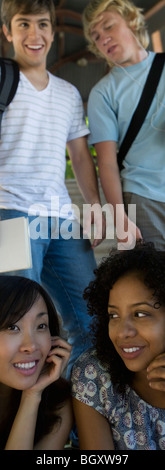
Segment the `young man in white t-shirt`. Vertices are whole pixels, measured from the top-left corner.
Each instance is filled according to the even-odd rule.
[[[15,97],[4,113],[2,121],[0,152],[0,219],[7,219],[24,215],[29,217],[33,265],[32,269],[16,273],[33,279],[44,284],[54,300],[56,306],[63,319],[63,325],[67,332],[69,341],[73,347],[68,375],[75,359],[90,343],[88,331],[89,320],[83,295],[84,289],[92,278],[96,264],[92,248],[88,239],[83,238],[82,230],[71,205],[71,201],[65,185],[65,169],[66,165],[65,152],[67,147],[78,183],[86,202],[92,205],[100,202],[95,170],[91,156],[88,149],[86,137],[89,132],[84,119],[82,101],[78,91],[70,84],[50,74],[46,68],[47,55],[54,39],[55,13],[53,0],[3,0],[1,15],[3,23],[3,31],[8,41],[12,43],[14,48],[14,58],[18,62],[20,70],[20,78],[18,87]],[[94,240],[94,247],[101,241],[100,236]],[[105,225],[103,220],[103,238]]]
[[[155,55],[154,52],[147,51],[149,39],[144,20],[141,10],[128,0],[91,0],[84,11],[83,18],[85,35],[89,43],[90,50],[97,55],[105,59],[110,67],[110,72],[96,84],[90,93],[88,105],[88,113],[90,133],[89,143],[95,145],[98,161],[100,178],[107,202],[113,205],[117,236],[121,242],[120,231],[120,218],[124,217],[125,231],[129,228],[130,240],[135,243],[136,239],[143,238],[147,241],[153,241],[156,247],[165,250],[165,193],[164,189],[165,177],[165,162],[164,158],[165,138],[165,66],[164,68],[152,103],[142,126],[123,162],[123,167],[120,174],[117,159],[117,151],[124,138],[134,112],[137,106]],[[131,224],[128,216],[128,203],[137,206]],[[117,217],[119,208],[121,208],[120,217]],[[122,209],[125,202],[125,211]]]

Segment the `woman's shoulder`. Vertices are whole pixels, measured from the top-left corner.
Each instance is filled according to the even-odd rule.
[[[82,370],[83,368],[83,370],[87,368],[92,370],[94,368],[98,371],[101,369],[106,371],[107,370],[106,365],[102,364],[99,360],[97,356],[97,352],[95,348],[89,348],[80,355],[76,361],[74,366],[73,368],[72,375],[74,375],[76,370],[80,368]]]
[[[71,382],[72,386],[72,395],[82,392],[83,393],[88,391],[92,388],[99,393],[99,390],[104,386],[109,389],[112,384],[110,374],[107,366],[100,361],[97,356],[97,353],[95,349],[88,349],[79,357],[74,366],[72,372]]]
[[[121,405],[122,401],[122,398],[118,392],[114,388],[112,383],[110,374],[107,366],[100,361],[97,357],[97,352],[93,349],[89,349],[79,357],[73,369],[72,376],[72,394],[73,398],[80,402],[93,408],[108,419],[110,421],[112,416]]]

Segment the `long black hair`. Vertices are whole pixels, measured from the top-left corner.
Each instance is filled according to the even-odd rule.
[[[7,329],[10,325],[15,323],[27,313],[40,295],[44,300],[47,306],[49,321],[49,327],[51,336],[60,336],[60,324],[58,315],[55,307],[50,297],[43,287],[33,280],[18,276],[2,275],[0,277],[0,331]],[[37,419],[34,443],[38,442],[44,435],[49,433],[55,424],[55,423],[60,424],[60,418],[57,411],[62,407],[64,403],[70,396],[70,385],[64,378],[60,378],[49,386],[43,391]],[[18,410],[22,392],[19,390],[13,389],[11,399],[3,423],[0,422],[0,449],[4,449],[9,434],[15,417]],[[0,407],[3,407],[3,397],[0,392]]]
[[[95,271],[95,278],[84,291],[84,297],[87,301],[88,312],[92,316],[91,331],[98,358],[101,362],[105,364],[111,375],[112,383],[124,394],[126,384],[131,384],[134,373],[128,370],[120,357],[116,351],[108,335],[108,326],[109,320],[107,312],[108,306],[109,293],[116,281],[126,273],[136,271],[142,273],[145,285],[152,290],[155,302],[165,306],[165,252],[160,251],[155,249],[152,243],[138,242],[134,249],[121,251],[113,249],[108,257],[104,259]]]
[[[58,336],[60,331],[59,326],[59,321],[56,309],[50,297],[43,287],[35,281],[19,276],[1,275],[0,278],[0,330],[6,329],[12,324],[16,322],[25,315],[40,295],[42,296],[46,304],[48,311],[49,325],[51,336]]]

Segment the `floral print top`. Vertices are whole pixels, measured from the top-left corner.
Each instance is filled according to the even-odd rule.
[[[76,362],[72,374],[72,395],[78,400],[92,407],[104,416],[109,421],[113,435],[115,449],[120,450],[165,450],[165,409],[157,408],[150,405],[140,398],[133,389],[128,386],[124,397],[115,390],[112,384],[110,375],[102,364],[97,360],[95,349],[90,349],[81,355]]]

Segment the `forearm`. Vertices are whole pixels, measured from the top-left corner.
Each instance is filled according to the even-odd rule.
[[[131,216],[131,220],[125,210],[123,201],[122,186],[117,161],[116,146],[115,142],[103,142],[96,145],[96,150],[98,157],[98,163],[101,183],[105,196],[107,203],[109,203],[114,222],[116,228],[116,232],[118,240],[128,240],[129,246],[133,246],[134,240],[138,239],[142,237],[141,233],[138,227],[136,227],[136,218],[134,223]]]
[[[60,416],[60,423],[56,422],[50,433],[43,436],[40,441],[37,442],[35,446],[35,450],[60,450],[64,449],[64,447],[69,437],[72,427],[74,423],[73,411],[72,407],[71,400],[69,399],[60,410],[57,411],[58,416]]]
[[[96,203],[100,203],[100,198],[98,185],[98,181],[95,167],[92,156],[89,151],[86,140],[86,138],[82,138],[72,141],[68,144],[68,149],[71,160],[74,173],[79,187],[85,201],[87,203],[92,205]]]
[[[5,450],[32,450],[34,446],[34,438],[37,418],[38,412],[38,408],[40,403],[40,399],[38,395],[32,396],[25,395],[22,392],[22,396],[19,408],[12,426],[5,448]]]
[[[123,198],[121,182],[119,173],[118,168],[113,167],[115,166],[101,164],[99,168],[100,179],[103,190],[107,203],[108,203],[113,207],[114,215],[114,220],[116,226],[116,210],[118,205],[123,205]]]
[[[82,161],[81,162],[81,170],[80,172],[80,167],[77,163],[73,165],[74,172],[81,192],[86,203],[93,205],[93,204],[98,203],[100,204],[100,197],[99,193],[97,176],[95,167],[91,157],[89,157]]]

